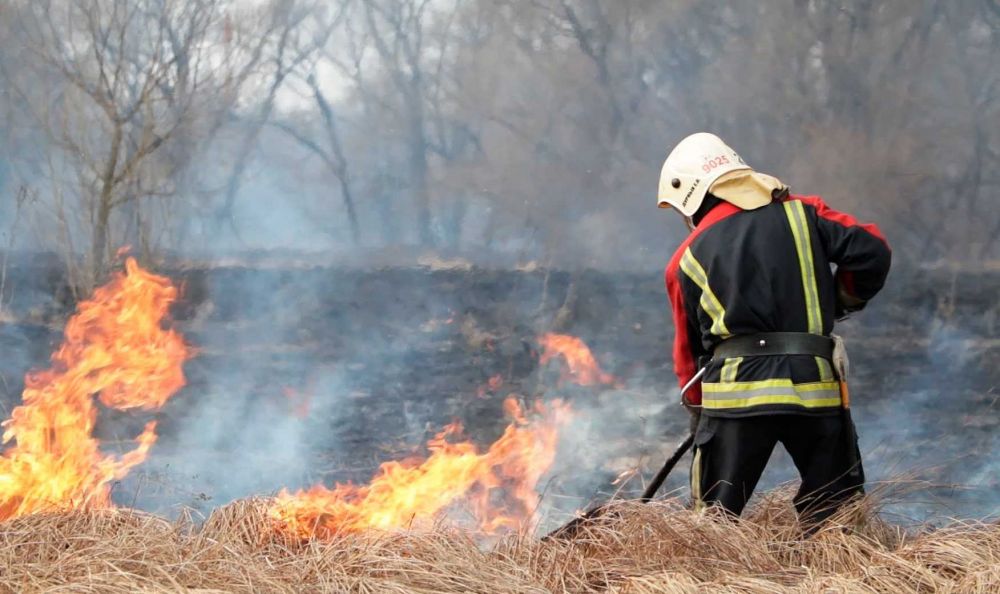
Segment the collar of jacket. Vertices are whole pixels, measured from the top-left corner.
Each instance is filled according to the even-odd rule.
[[[715,223],[742,210],[738,207],[728,202],[720,201],[720,203],[710,210],[695,227],[694,234],[700,233]]]

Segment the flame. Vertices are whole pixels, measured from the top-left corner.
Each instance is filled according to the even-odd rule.
[[[561,356],[567,365],[560,379],[585,386],[598,385],[618,385],[618,380],[615,376],[605,373],[600,367],[587,345],[577,336],[549,333],[538,338],[539,343],[543,348],[543,352],[540,358],[540,363],[544,364],[557,356]]]
[[[80,303],[65,327],[63,343],[53,356],[50,369],[27,374],[21,405],[14,409],[10,419],[3,422],[3,443],[12,444],[0,456],[0,520],[51,509],[110,507],[110,482],[124,477],[131,468],[143,462],[156,439],[155,422],[149,422],[135,440],[136,448],[118,457],[102,453],[92,434],[97,417],[96,396],[103,405],[120,410],[134,409],[157,410],[186,383],[181,364],[192,354],[178,333],[160,327],[178,293],[168,279],[142,270],[133,258],[126,259],[124,274],[119,273],[106,285],[97,289],[91,299]]]
[[[449,425],[428,442],[429,457],[421,461],[385,462],[368,485],[338,485],[331,489],[321,485],[293,493],[281,491],[269,512],[279,530],[297,537],[306,538],[372,529],[391,530],[423,524],[454,504],[464,502],[468,505],[481,530],[492,533],[502,528],[516,529],[526,525],[539,500],[535,487],[554,459],[559,428],[569,420],[569,406],[560,401],[534,404],[530,417],[513,397],[504,402],[505,410],[512,420],[501,437],[483,454],[469,441],[452,441],[461,437],[463,427],[457,422]]]

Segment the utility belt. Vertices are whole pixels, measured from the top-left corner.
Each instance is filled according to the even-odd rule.
[[[752,356],[797,355],[805,355],[821,357],[829,361],[833,361],[834,346],[835,342],[831,337],[808,333],[798,332],[770,332],[750,335],[736,336],[725,340],[716,346],[713,352],[712,359],[723,359]]]
[[[841,338],[800,332],[771,332],[731,337],[721,342],[715,347],[710,360],[720,362],[720,379],[702,383],[702,408],[737,413],[760,407],[821,410],[849,406],[849,397],[846,392],[847,358]],[[781,378],[741,381],[734,380],[743,357],[780,356],[793,356],[797,355],[816,357],[820,377],[819,381],[795,384],[791,379]]]

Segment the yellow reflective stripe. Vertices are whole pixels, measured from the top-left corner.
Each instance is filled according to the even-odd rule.
[[[806,399],[793,395],[761,395],[747,398],[721,399],[703,400],[703,409],[745,408],[759,405],[774,404],[788,404],[801,406],[807,408],[815,408],[836,407],[840,405],[841,401],[839,397],[816,399]]]
[[[831,364],[824,358],[817,356],[815,358],[819,372],[821,382],[827,382],[835,380]]]
[[[811,245],[811,236],[805,211],[801,202],[797,200],[791,200],[783,203],[795,242],[799,262],[806,305],[808,332],[815,334],[822,334],[822,316],[818,293],[818,289]],[[821,381],[833,379],[832,371],[828,363],[817,356],[816,360]]]
[[[808,223],[802,203],[797,200],[790,200],[783,203],[795,242],[800,268],[807,312],[808,333],[822,334],[822,319],[819,301],[815,270],[811,246],[811,240]]]
[[[701,289],[700,305],[712,319],[713,323],[710,332],[718,336],[725,337],[731,336],[724,322],[725,312],[724,308],[708,284],[708,277],[702,266],[697,262],[689,246],[685,251],[680,261],[681,270]]]
[[[780,379],[726,383],[704,383],[702,406],[707,409],[742,408],[770,404],[787,404],[801,406],[807,408],[819,408],[840,406],[839,384],[835,381],[817,382],[794,384],[789,378]]]
[[[782,378],[766,380],[734,382],[725,384],[704,382],[702,386],[704,392],[735,392],[761,389],[766,388],[791,388],[798,392],[807,392],[825,390],[839,390],[839,384],[835,381],[823,382],[793,383],[791,379]]]
[[[701,484],[701,464],[702,452],[700,447],[695,446],[695,450],[692,463],[691,474],[691,485],[692,497],[694,505],[694,511],[701,511],[704,507],[704,503],[702,499]]]
[[[720,372],[720,381],[726,383],[735,382],[737,375],[739,366],[743,359],[742,357],[738,357],[734,358],[726,358]]]

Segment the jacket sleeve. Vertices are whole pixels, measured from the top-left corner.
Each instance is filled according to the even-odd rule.
[[[876,295],[883,286],[889,271],[891,262],[891,251],[883,234],[874,223],[859,223],[854,217],[830,208],[818,196],[802,197],[802,202],[813,207],[816,213],[818,235],[830,261],[837,265],[836,281],[838,294],[838,314],[860,310]]]
[[[666,287],[671,306],[675,330],[673,349],[674,370],[681,388],[697,373],[697,360],[706,353],[700,339],[700,332],[697,325],[696,310],[687,306],[690,299],[685,299],[679,263],[679,256],[675,256],[666,270]],[[692,405],[700,405],[702,400],[701,386],[699,382],[689,390],[685,397],[685,402]]]

